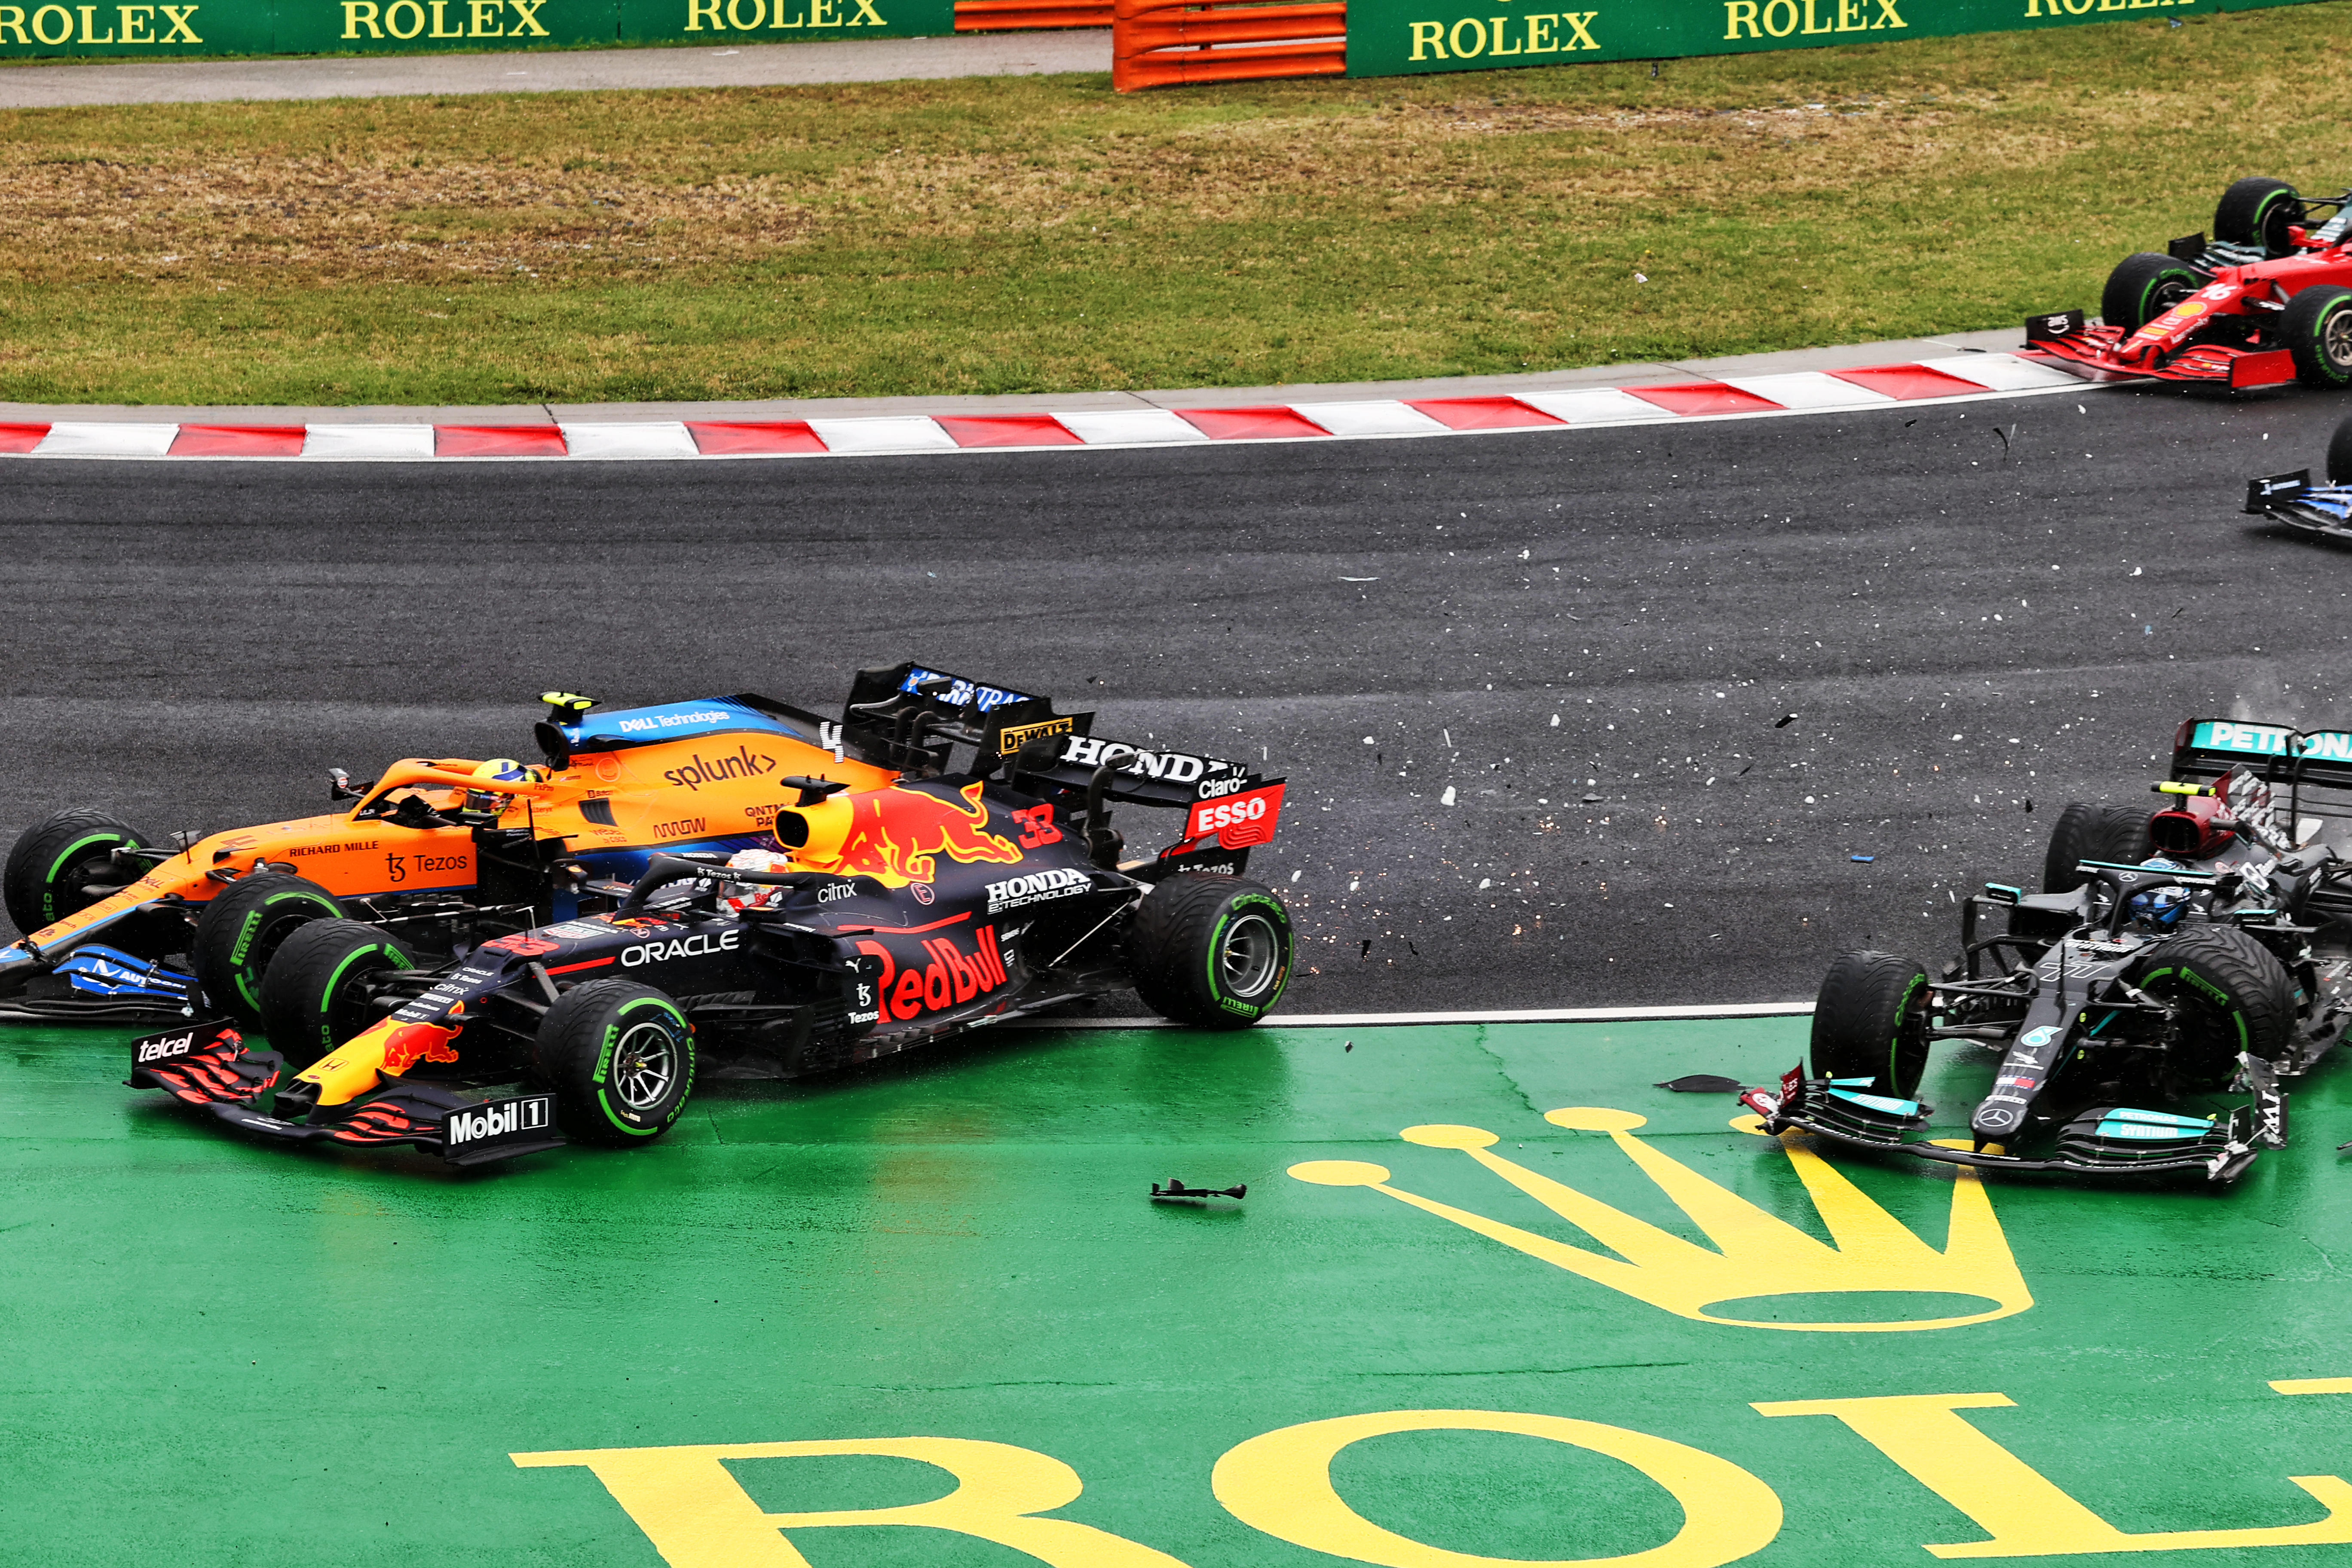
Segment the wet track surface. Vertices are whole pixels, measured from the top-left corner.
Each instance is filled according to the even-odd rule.
[[[975,458],[635,465],[301,466],[26,462],[0,470],[2,839],[58,805],[101,805],[155,831],[266,820],[323,809],[326,766],[365,773],[399,755],[526,752],[536,691],[557,685],[621,704],[746,689],[832,709],[856,667],[912,657],[1099,710],[1097,732],[1273,761],[1294,783],[1279,838],[1251,868],[1294,901],[1304,939],[1288,1011],[1568,1006],[1806,998],[1832,953],[1859,944],[1939,955],[1953,941],[1953,890],[2033,874],[2054,812],[2069,798],[2142,799],[2179,720],[2193,714],[2345,721],[2339,679],[2352,663],[2352,555],[2284,536],[2235,514],[2246,476],[2318,464],[2341,402],[2304,392],[2232,404],[2159,393],[2092,392],[1931,409],[1473,438]],[[1118,825],[1154,847],[1174,818],[1129,809]]]

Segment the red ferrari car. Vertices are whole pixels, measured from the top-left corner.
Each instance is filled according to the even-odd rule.
[[[2305,198],[2281,179],[2249,176],[2231,185],[2217,206],[2211,241],[2201,234],[2173,240],[2164,254],[2143,252],[2127,257],[2112,273],[2103,292],[2102,324],[2088,325],[2079,310],[2036,317],[2027,322],[2027,353],[2094,381],[2151,378],[2244,389],[2300,382],[2334,389],[2352,384],[2352,190],[2333,198]]]

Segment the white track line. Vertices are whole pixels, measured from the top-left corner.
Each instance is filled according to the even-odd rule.
[[[1810,1016],[1815,1009],[1811,1002],[1779,1002],[1752,1004],[1556,1009],[1448,1011],[1343,1015],[1277,1015],[1261,1021],[1265,1028],[1377,1027],[1397,1026],[1529,1024],[1696,1020]],[[1008,1028],[1133,1029],[1180,1027],[1168,1020],[1138,1017],[1025,1019],[1007,1025]]]

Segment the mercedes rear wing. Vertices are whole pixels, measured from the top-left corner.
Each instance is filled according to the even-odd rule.
[[[2300,731],[2286,724],[2214,719],[2184,721],[2176,733],[2170,776],[2179,783],[2210,784],[2233,768],[2242,766],[2267,784],[2286,807],[2300,839],[2300,824],[2306,818],[2352,822],[2352,730]]]

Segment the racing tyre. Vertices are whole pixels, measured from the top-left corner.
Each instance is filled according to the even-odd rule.
[[[537,1077],[556,1096],[558,1125],[566,1137],[580,1142],[621,1146],[648,1142],[668,1131],[679,1116],[692,1090],[697,1068],[694,1030],[678,1005],[660,991],[629,981],[607,978],[575,985],[551,1007],[536,1030],[534,1051]]]
[[[2195,293],[2207,279],[2187,264],[2168,255],[2143,252],[2130,255],[2113,270],[2102,294],[2102,321],[2129,335]]]
[[[1225,1029],[1251,1026],[1271,1010],[1285,990],[1293,953],[1292,924],[1286,907],[1269,889],[1241,879],[1209,873],[1182,873],[1159,883],[1136,908],[1125,950],[1135,990],[1147,1005],[1165,1017],[1198,1027]]]
[[[327,889],[298,875],[267,872],[242,876],[214,897],[198,917],[189,948],[191,964],[211,1006],[250,1026],[263,1024],[260,1008],[263,980],[271,961],[286,940],[303,924],[343,918],[343,909]]]
[[[2352,485],[2352,417],[2338,424],[2332,436],[2327,448],[2326,469],[2331,484]]]
[[[2292,254],[2287,229],[2303,217],[2303,208],[2294,185],[2268,176],[2251,176],[2235,181],[2225,192],[2216,207],[2213,222],[2214,238],[2226,243],[2261,246],[2267,257],[2274,258]]]
[[[1821,988],[1813,1018],[1809,1055],[1812,1077],[1871,1079],[1871,1092],[1914,1099],[1928,1055],[1927,1019],[1928,977],[1918,963],[1880,952],[1866,951],[1844,954],[1833,963]]]
[[[60,811],[26,831],[11,848],[0,875],[0,899],[20,934],[30,934],[106,897],[85,890],[92,885],[109,889],[135,879],[118,873],[109,859],[118,847],[147,847],[148,840],[133,827],[105,813],[89,808]]]
[[[2045,893],[2071,892],[2089,880],[2076,869],[2078,862],[2088,859],[2137,866],[2153,853],[2147,812],[2136,807],[2075,802],[2066,805],[2053,827],[2046,852],[2042,888]]]
[[[2313,286],[2291,298],[2281,318],[2280,335],[2292,354],[2300,380],[2308,386],[2337,389],[2352,384],[2352,289]]]
[[[258,1011],[269,1045],[285,1058],[289,1069],[299,1071],[379,1020],[385,1015],[372,1005],[365,982],[371,975],[415,967],[412,956],[381,927],[348,920],[320,920],[298,926],[284,937],[264,972],[258,993]]]
[[[2183,1005],[2174,1067],[2186,1085],[2199,1090],[2220,1089],[2232,1079],[2241,1052],[2271,1061],[2284,1056],[2291,1046],[2295,1015],[2295,984],[2277,958],[2254,937],[2232,925],[2199,925],[2184,929],[2166,940],[2132,971],[2131,983],[2153,996]]]

